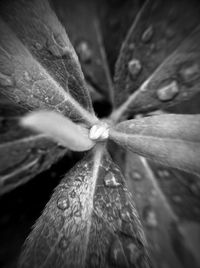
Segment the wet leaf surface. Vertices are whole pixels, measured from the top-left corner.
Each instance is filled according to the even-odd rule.
[[[0,195],[10,191],[18,186],[27,182],[37,174],[48,168],[65,154],[67,150],[62,147],[58,147],[57,143],[53,142],[41,134],[36,134],[30,131],[25,130],[19,126],[19,117],[0,117],[0,184]]]
[[[151,163],[150,164],[143,158],[128,152],[126,162],[126,168],[125,175],[127,179],[128,187],[132,194],[145,231],[150,250],[150,256],[153,263],[153,267],[199,267],[199,255],[196,250],[199,246],[199,225],[200,215],[198,190],[195,194],[191,194],[191,187],[194,183],[198,189],[199,178],[182,173],[180,171]]]
[[[102,31],[100,23],[97,1],[87,0],[88,1],[73,0],[67,1],[60,0],[55,3],[57,10],[58,15],[66,29],[68,33],[70,39],[78,55],[85,77],[89,84],[95,88],[97,92],[101,93],[104,97],[109,99],[112,103],[113,95],[113,89],[112,80],[109,69],[103,41]]]
[[[149,267],[148,259],[145,247],[145,242],[139,220],[131,197],[127,191],[125,182],[119,169],[111,160],[108,155],[102,156],[102,152],[98,150],[95,155],[91,154],[87,156],[72,169],[65,177],[58,186],[26,242],[24,251],[21,257],[20,267],[127,267]]]
[[[41,90],[41,95],[43,94],[47,98],[44,102],[48,105],[56,105],[56,100],[51,99],[57,99],[57,102],[63,104],[59,106],[60,111],[64,113],[67,105],[59,94],[57,89],[57,95],[53,92],[52,83],[48,80],[55,80],[57,87],[62,87],[62,90],[67,92],[89,111],[92,111],[91,102],[77,56],[71,44],[64,28],[59,21],[47,1],[25,1],[21,0],[19,1],[11,1],[3,2],[1,6],[1,15],[2,17],[21,41],[26,47],[28,52],[14,38],[11,33],[7,34],[7,38],[1,38],[2,43],[1,45],[4,52],[0,57],[8,55],[13,53],[14,59],[18,57],[22,64],[27,66],[26,72],[18,74],[18,80],[21,76],[22,83],[26,81],[30,85],[35,81],[35,86],[34,91]],[[2,59],[4,65],[2,67],[8,64],[19,71],[19,67],[17,68],[16,64],[9,62],[7,58]],[[44,93],[40,88],[44,86],[49,87],[49,95]],[[38,65],[37,62],[42,65],[43,69],[42,71],[40,66],[33,66],[36,68],[30,70],[29,64],[33,64]],[[47,71],[47,77],[38,77],[38,72]],[[17,46],[17,50],[8,43],[11,37],[13,43]],[[8,31],[5,27],[1,26],[2,35]],[[11,71],[7,75],[8,78],[14,75]],[[25,62],[22,62],[25,55],[27,57]],[[30,57],[29,52],[35,59],[35,61]]]
[[[199,86],[199,13],[200,7],[198,1],[180,1],[168,1],[164,3],[159,1],[147,1],[142,8],[129,31],[120,53],[116,66],[115,83],[115,102],[116,106],[122,105],[119,112],[116,112],[116,117],[128,110],[130,114],[157,109],[169,105],[173,105],[182,100],[190,97],[194,94],[198,92]]]
[[[163,115],[158,115],[137,119],[130,120],[119,123],[114,129],[110,129],[110,138],[125,148],[154,161],[156,161],[165,165],[184,170],[198,175],[200,171],[199,169],[200,163],[199,164],[200,154],[199,139],[200,119],[200,115],[187,115],[165,114]]]
[[[83,122],[90,126],[98,119],[92,114],[93,110],[87,88],[92,88],[93,96],[99,100],[103,96],[112,101],[110,73],[114,73],[114,65],[123,38],[132,21],[134,22],[122,46],[115,70],[115,109],[112,118],[117,121],[122,121],[122,116],[131,117],[140,112],[150,116],[150,112],[159,109],[171,112],[189,114],[199,113],[199,4],[198,0],[186,1],[147,1],[140,13],[138,13],[144,1],[115,0],[103,1],[52,1],[63,27],[46,1],[1,0],[0,12],[3,19],[0,24],[0,160],[0,193],[8,192],[46,169],[65,153],[63,149],[45,138],[20,128],[17,123],[18,117],[28,111],[39,108],[55,110],[79,122]],[[126,152],[109,141],[112,157],[120,166],[127,179],[127,186],[120,171],[107,154],[101,158],[99,153],[93,158],[92,153],[79,162],[65,177],[58,186],[26,242],[21,258],[21,267],[71,267],[75,266],[90,267],[149,267],[147,252],[150,247],[150,257],[154,268],[199,267],[199,220],[200,214],[199,203],[199,177],[150,162],[131,153],[126,156]],[[13,259],[8,257],[12,251],[15,258],[23,239],[15,234],[21,231],[14,223],[19,220],[16,215],[11,232],[7,231],[3,236],[0,252],[0,265],[5,263],[3,254],[12,268],[16,266]],[[184,137],[182,144],[195,126],[193,119],[190,123],[186,122],[186,132],[181,132],[179,136]],[[33,209],[38,202],[35,198],[39,190],[35,191],[27,201],[27,210]],[[150,128],[151,135],[166,135],[175,125],[170,125],[169,129],[164,128],[158,133],[158,127]],[[1,224],[7,225],[7,214],[1,211]],[[59,179],[60,166],[52,177]],[[50,183],[45,179],[44,193]],[[9,249],[4,251],[5,242],[11,245]],[[67,160],[61,167],[70,168]],[[144,240],[144,232],[147,237],[149,248]],[[137,216],[136,208],[142,221],[142,226]],[[10,99],[2,98],[2,93]],[[174,110],[168,105],[176,105]],[[153,121],[153,117],[143,121]],[[86,77],[85,83],[81,68]],[[132,198],[137,205],[135,210]],[[129,193],[127,188],[132,192],[133,198]],[[140,126],[145,130],[144,123]],[[198,135],[194,137],[199,141]],[[103,103],[101,110],[105,108]],[[105,115],[103,110],[101,116]]]

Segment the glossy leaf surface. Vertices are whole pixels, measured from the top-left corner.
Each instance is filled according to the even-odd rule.
[[[108,155],[103,156],[101,150],[97,150],[94,156],[92,153],[76,165],[65,177],[58,186],[26,242],[24,250],[20,260],[20,267],[126,267],[149,267],[148,257],[146,251],[146,247],[141,226],[131,197],[127,191],[124,180],[120,171],[116,165],[112,162]]]
[[[95,144],[89,137],[89,130],[83,126],[76,124],[70,120],[58,113],[50,111],[36,111],[38,112],[33,112],[25,116],[20,120],[21,125],[25,127],[33,130],[37,132],[45,134],[46,136],[64,147],[69,149],[73,151],[86,151],[92,148]]]
[[[199,83],[200,79],[199,74],[200,63],[199,48],[200,41],[199,36],[199,13],[200,7],[198,1],[169,1],[165,2],[157,0],[152,2],[151,0],[145,2],[133,24],[122,47],[116,66],[115,83],[115,100],[116,106],[122,105],[115,113],[115,118],[119,118],[121,114],[126,113],[128,109],[130,114],[152,110],[175,104],[199,92]]]
[[[112,80],[109,69],[103,41],[102,31],[100,23],[98,5],[97,1],[90,0],[82,1],[78,0],[74,0],[66,1],[62,0],[55,3],[57,10],[59,16],[67,30],[70,39],[79,57],[80,62],[85,76],[87,81],[91,85],[100,93],[106,98],[112,102],[113,96],[113,89]]]
[[[126,121],[120,123],[112,130],[110,130],[110,138],[126,148],[136,153],[163,164],[169,166],[188,171],[192,173],[199,174],[200,170],[200,142],[199,134],[200,126],[200,115],[177,115],[169,114],[167,115],[161,115]]]
[[[62,147],[58,147],[57,143],[53,142],[45,137],[41,134],[36,134],[26,130],[19,126],[19,117],[0,117],[0,160],[0,195],[5,193],[25,183],[36,175],[43,171],[47,169],[54,163],[62,156],[66,153],[66,149]]]
[[[91,102],[77,56],[70,42],[67,34],[47,0],[37,1],[39,0],[27,1],[19,0],[21,1],[2,1],[0,12],[3,19],[10,27],[30,53],[42,66],[48,73],[52,80],[56,80],[57,86],[60,86],[77,101],[88,110],[92,111]],[[25,78],[34,79],[32,71],[25,74]],[[48,81],[36,81],[41,83],[41,86],[48,86]],[[12,51],[7,51],[9,48],[9,43],[4,45],[8,47],[2,47],[9,53],[14,51],[12,47]],[[65,105],[61,105],[60,110],[64,112],[66,104]],[[18,50],[19,53],[24,54],[22,49],[19,45]],[[29,65],[31,61],[27,59]],[[13,65],[11,61],[9,65]],[[49,94],[53,95],[51,91]],[[49,104],[48,100],[45,101]]]
[[[199,210],[199,180],[195,176],[189,175],[171,168],[167,168],[161,165],[149,163],[144,158],[130,152],[127,152],[125,174],[127,181],[128,187],[133,195],[140,218],[142,222],[149,247],[151,259],[155,268],[164,267],[170,267],[174,268],[183,267],[199,267],[199,253],[198,255],[200,229],[199,224],[200,217]]]

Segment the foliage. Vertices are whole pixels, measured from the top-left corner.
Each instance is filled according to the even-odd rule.
[[[75,151],[88,151],[83,158],[66,174],[57,187],[25,243],[19,262],[19,267],[152,267],[200,267],[199,251],[199,199],[200,140],[199,136],[200,124],[199,115],[187,109],[187,113],[177,114],[178,104],[193,97],[199,105],[200,63],[200,37],[199,16],[200,6],[197,0],[187,1],[133,1],[102,1],[58,0],[50,4],[45,0],[27,1],[23,0],[1,1],[0,14],[0,86],[1,94],[0,105],[1,126],[0,137],[0,193],[4,194],[33,178],[39,173],[48,168],[70,150]],[[94,101],[107,99],[112,107],[112,111],[106,119],[100,119],[95,115],[90,93]],[[109,13],[113,29],[123,21],[126,26],[116,37],[116,30],[108,31],[105,21]],[[125,149],[125,159],[121,158],[119,145]],[[189,193],[192,184],[197,193],[196,197]],[[130,25],[130,29],[124,40],[125,31]],[[112,66],[116,60],[115,70]],[[128,17],[125,22],[124,13]],[[110,76],[114,72],[114,79]]]

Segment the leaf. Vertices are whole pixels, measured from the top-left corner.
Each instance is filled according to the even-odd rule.
[[[25,183],[40,173],[48,168],[65,154],[67,150],[53,142],[43,135],[39,135],[20,127],[19,120],[25,111],[14,105],[7,99],[3,96],[1,96],[0,101],[0,174],[0,195],[4,194]]]
[[[58,147],[58,145],[50,140],[42,134],[35,134],[19,126],[19,117],[0,117],[0,184],[0,195],[10,191],[20,185],[25,183],[29,180],[34,177],[41,172],[47,169],[67,152],[63,147]]]
[[[89,130],[83,126],[74,123],[70,120],[64,117],[58,113],[50,111],[36,111],[38,112],[33,112],[27,115],[21,119],[21,125],[41,133],[46,134],[50,138],[61,145],[73,151],[86,151],[92,148],[95,144],[89,137]]]
[[[92,112],[91,103],[80,67],[77,56],[71,44],[63,27],[62,27],[53,11],[51,10],[47,1],[36,1],[31,2],[17,1],[2,4],[1,11],[1,15],[4,19],[17,35],[17,38],[8,26],[2,20],[0,27],[1,38],[0,43],[1,50],[0,59],[1,64],[0,71],[0,78],[1,90],[15,102],[25,107],[29,110],[40,108],[53,109],[58,111],[68,116],[77,121],[86,121],[88,125],[97,120],[94,115],[90,115],[89,111]],[[83,106],[88,110],[86,111]]]
[[[102,149],[97,148],[96,152],[88,155],[71,170],[65,177],[58,186],[30,235],[26,241],[24,250],[20,259],[20,267],[123,267],[149,267],[148,258],[146,251],[146,246],[141,226],[135,209],[131,197],[127,191],[124,180],[121,173],[118,168],[107,155],[103,155]]]
[[[164,167],[160,165],[150,164],[142,157],[136,155],[131,152],[127,152],[125,177],[127,178],[128,188],[133,195],[140,218],[142,222],[149,246],[150,258],[155,268],[166,267],[178,268],[179,267],[199,267],[199,253],[197,252],[199,247],[199,223],[200,219],[199,208],[199,192],[200,188],[197,179],[188,174],[181,174],[174,169]]]
[[[69,0],[67,1],[61,0],[59,1],[55,1],[55,6],[57,10],[58,15],[61,19],[69,35],[71,41],[75,48],[82,66],[84,74],[88,83],[92,86],[107,99],[109,99],[112,104],[113,101],[113,90],[112,79],[110,73],[109,67],[107,61],[107,57],[105,52],[99,13],[98,10],[98,5],[96,1],[90,0],[85,1],[77,0]]]
[[[181,1],[181,5],[178,1],[170,1],[164,3],[160,0],[152,1],[150,0],[145,3],[134,22],[122,46],[119,58],[116,65],[115,84],[115,102],[116,106],[122,105],[114,112],[113,117],[117,120],[128,110],[130,114],[163,108],[169,105],[173,105],[181,101],[189,98],[194,94],[198,93],[200,80],[199,71],[200,62],[199,47],[200,43],[199,14],[200,6],[198,1]]]
[[[117,125],[114,130],[110,129],[110,138],[112,139],[124,147],[136,153],[163,164],[169,166],[184,170],[196,174],[200,174],[200,140],[199,136],[200,126],[200,115],[177,115],[173,114],[165,115],[148,117],[144,118],[125,121]]]
[[[122,43],[127,33],[127,29],[129,29],[133,20],[136,16],[138,11],[140,10],[140,6],[142,1],[134,1],[130,0],[122,1],[124,0],[112,1],[102,0],[98,6],[102,31],[103,38],[105,49],[107,55],[108,61],[112,75],[114,71],[114,66],[118,57]]]

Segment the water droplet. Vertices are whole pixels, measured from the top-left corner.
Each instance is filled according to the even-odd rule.
[[[128,213],[127,209],[121,209],[120,214],[123,221],[130,222],[131,221],[129,211]]]
[[[37,50],[41,50],[43,48],[42,44],[41,44],[38,42],[35,43],[35,47]]]
[[[183,65],[179,71],[179,74],[183,82],[186,82],[184,83],[195,81],[195,80],[200,78],[200,69],[198,64],[194,63],[189,63],[191,64],[187,64]]]
[[[176,81],[172,81],[171,83],[166,86],[163,87],[157,90],[157,95],[159,99],[159,100],[164,101],[169,101],[173,99],[179,92],[179,90],[178,85]]]
[[[71,194],[70,192],[70,196],[73,200],[76,196],[76,194],[75,190],[72,190]]]
[[[60,241],[59,242],[59,247],[62,249],[67,249],[69,245],[69,241],[65,238],[67,237],[62,237]]]
[[[142,69],[142,66],[139,60],[137,59],[133,59],[129,61],[128,64],[128,70],[132,78],[136,78],[138,76]]]
[[[54,224],[55,224],[55,225],[59,231],[63,228],[65,221],[65,217],[64,219],[63,215],[59,215],[61,216],[58,216]]]
[[[120,241],[118,240],[120,239],[115,239],[111,246],[110,253],[110,260],[111,264],[115,266],[116,267],[125,267],[129,266],[127,264],[127,260],[126,260],[124,252]]]
[[[124,245],[124,249],[129,262],[131,265],[135,265],[137,264],[142,252],[141,247],[141,246],[139,243],[138,246],[135,242],[131,241],[129,241]]]
[[[138,172],[136,171],[132,171],[131,173],[131,177],[133,180],[140,181],[142,179],[142,175]]]
[[[25,80],[28,82],[31,81],[31,78],[28,72],[26,70],[23,75]]]
[[[146,206],[148,207],[145,207],[143,212],[143,216],[145,223],[148,227],[154,228],[157,227],[158,224],[155,212],[154,212],[150,206]]]
[[[142,36],[142,41],[146,43],[150,41],[152,39],[153,35],[153,27],[151,24],[144,32]]]
[[[168,170],[158,170],[158,175],[162,178],[170,177],[169,176],[170,174]]]
[[[116,181],[116,179],[114,175],[112,174],[114,173],[108,172],[105,177],[104,180],[105,185],[109,187],[116,187],[120,186],[120,183]]]
[[[135,49],[135,44],[134,43],[130,43],[128,46],[129,50],[132,51]]]
[[[92,57],[92,51],[88,43],[89,42],[83,41],[82,41],[76,46],[76,50],[79,56],[80,60],[84,63],[89,63],[91,61]]]
[[[3,86],[13,86],[14,84],[13,78],[10,76],[6,75],[2,73],[0,73],[0,85]]]
[[[108,139],[109,135],[109,128],[107,123],[102,123],[100,124],[96,124],[92,126],[89,132],[89,137],[91,140],[98,141],[103,141],[107,139]]]
[[[193,193],[198,196],[200,195],[200,185],[196,182],[192,182],[194,183],[190,183],[190,189],[192,192]]]
[[[70,204],[68,197],[69,196],[62,196],[64,197],[60,197],[57,201],[57,205],[59,209],[64,210],[68,209]]]

